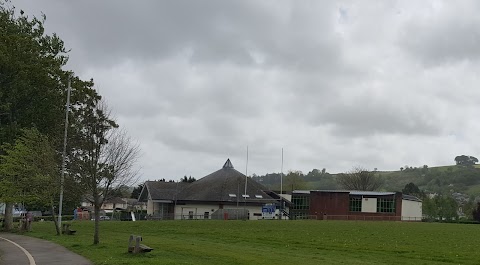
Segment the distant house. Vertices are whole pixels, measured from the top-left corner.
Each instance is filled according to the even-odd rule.
[[[114,210],[119,211],[131,211],[146,210],[146,206],[144,202],[140,202],[136,199],[122,198],[118,197],[114,197],[109,199],[105,200],[100,209],[102,214],[112,213]],[[80,205],[90,211],[94,211],[93,207],[93,203],[86,199]]]
[[[111,213],[115,210],[127,210],[128,206],[127,200],[122,198],[116,197],[108,199],[106,199],[101,208],[103,210],[107,213]]]
[[[261,219],[265,217],[261,210],[272,209],[272,204],[277,214],[283,211],[283,204],[288,206],[289,202],[273,192],[269,191],[263,186],[250,178],[247,179],[245,175],[234,169],[233,165],[229,159],[228,159],[220,170],[214,172],[192,183],[180,182],[146,181],[139,197],[139,202],[147,202],[147,214],[153,219],[252,219]],[[284,216],[289,216],[286,210]]]
[[[422,217],[422,204],[421,200],[413,196],[403,194],[399,192],[354,191],[302,190],[297,190],[292,192],[292,201],[293,205],[290,211],[291,219],[302,219],[306,218],[334,220],[371,220],[412,221],[421,221]]]
[[[127,201],[128,209],[128,210],[139,211],[146,211],[146,203],[144,202],[139,202],[138,199],[133,198],[124,199]]]

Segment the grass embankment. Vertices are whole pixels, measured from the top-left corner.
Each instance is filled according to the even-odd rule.
[[[34,224],[33,231],[27,235],[43,238],[56,242],[88,258],[96,264],[109,264],[113,265],[128,264],[271,264],[453,264],[478,264],[480,257],[478,250],[480,243],[480,225],[468,225],[433,223],[371,222],[336,221],[210,221],[155,221],[127,222],[106,221],[101,223],[101,243],[96,246],[92,245],[93,237],[93,222],[73,222],[73,229],[77,229],[77,236],[55,236],[53,224],[47,222]],[[154,252],[135,255],[127,253],[128,238],[130,234],[142,235],[144,244],[154,248]]]

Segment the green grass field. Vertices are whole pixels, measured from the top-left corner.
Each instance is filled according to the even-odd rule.
[[[28,235],[42,238],[56,242],[90,259],[96,264],[114,265],[129,264],[286,264],[480,264],[480,258],[480,225],[428,223],[332,221],[216,221],[157,221],[123,222],[109,221],[101,222],[101,244],[93,246],[93,221],[73,222],[73,229],[77,229],[77,236],[55,236],[53,224],[48,222],[34,223],[33,230]],[[143,236],[143,243],[153,248],[153,252],[135,255],[127,253],[128,238],[130,234],[138,234]]]

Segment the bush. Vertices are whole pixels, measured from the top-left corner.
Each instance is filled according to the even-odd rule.
[[[477,204],[476,210],[475,208],[472,213],[473,217],[473,219],[479,222],[480,222],[480,202],[478,203]]]

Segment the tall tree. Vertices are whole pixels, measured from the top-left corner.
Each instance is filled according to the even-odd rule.
[[[381,182],[379,178],[375,172],[369,171],[361,167],[356,167],[351,170],[345,173],[337,174],[337,180],[338,184],[343,188],[348,190],[371,191],[378,190],[381,186]]]
[[[74,144],[71,150],[70,161],[70,169],[75,178],[89,195],[94,207],[95,227],[93,244],[99,244],[99,231],[100,209],[105,200],[107,200],[112,190],[119,186],[131,184],[136,181],[136,172],[133,167],[138,155],[138,146],[133,144],[126,134],[118,130],[118,126],[110,116],[105,104],[101,101],[101,97],[96,94],[92,94],[85,103],[73,109],[75,113],[72,127],[73,131]]]
[[[0,173],[3,177],[0,181],[0,200],[6,202],[22,202],[28,206],[33,203],[47,205],[53,208],[53,202],[58,190],[58,168],[54,150],[46,136],[39,133],[37,129],[33,128],[28,130],[22,130],[22,136],[18,138],[13,145],[9,144],[5,144],[3,148],[5,154],[0,157]],[[5,230],[12,230],[11,218],[5,217]]]
[[[7,146],[4,144],[13,144],[21,133],[21,129],[35,127],[40,132],[48,137],[57,148],[60,144],[64,102],[67,72],[61,69],[67,62],[66,51],[62,40],[54,34],[49,36],[44,33],[44,27],[45,15],[41,18],[30,18],[21,11],[17,16],[15,10],[8,1],[0,0],[0,146]],[[13,202],[7,202],[5,214],[11,218]],[[6,152],[1,147],[0,154]],[[6,177],[0,174],[0,179]]]
[[[437,195],[432,198],[426,197],[423,200],[422,208],[423,212],[427,218],[441,221],[445,220],[450,221],[458,218],[458,205],[454,198],[451,197],[451,196]]]
[[[67,158],[68,165],[75,165],[74,161],[82,154],[96,156],[95,149],[89,144],[97,142],[104,146],[103,136],[110,128],[117,127],[114,122],[105,118],[101,109],[97,108],[97,103],[101,98],[93,88],[93,80],[85,81],[81,80],[71,72],[62,70],[68,60],[67,53],[62,40],[54,34],[50,35],[45,34],[44,24],[46,17],[36,18],[30,18],[22,11],[18,14],[7,0],[0,0],[0,146],[14,143],[23,128],[37,128],[39,132],[47,136],[54,146],[57,156],[57,164],[61,164],[60,155],[62,148],[66,83],[70,77],[72,84],[72,110],[69,115],[72,122],[70,128],[71,134],[68,142],[68,146],[75,145]],[[72,170],[68,170],[65,181],[73,186],[66,186],[67,190],[74,187],[76,198],[83,190]],[[102,172],[119,170],[111,167],[100,166]],[[11,216],[12,202],[7,202],[7,215]],[[64,199],[72,201],[71,192],[66,192],[70,196]],[[88,142],[86,137],[90,136],[96,140]],[[0,154],[6,152],[0,147]],[[85,125],[92,121],[92,126]],[[0,179],[6,178],[0,174]],[[85,165],[78,165],[76,169],[80,167]]]

